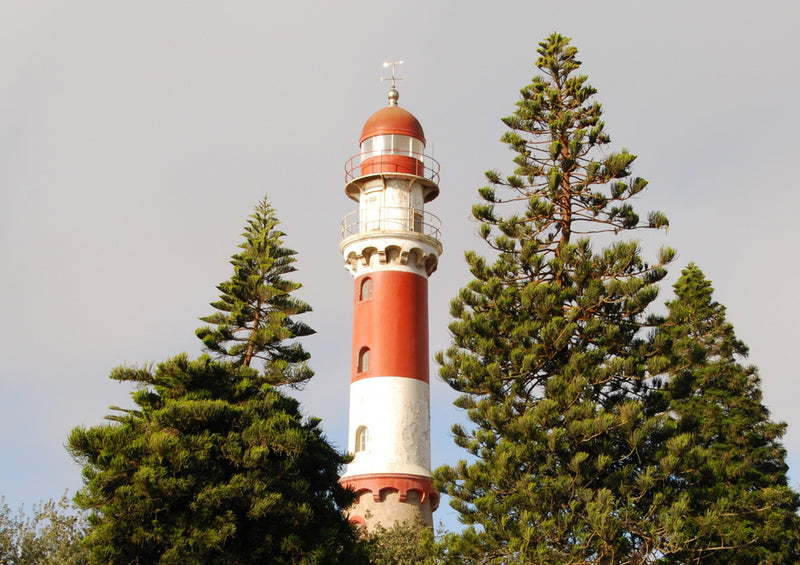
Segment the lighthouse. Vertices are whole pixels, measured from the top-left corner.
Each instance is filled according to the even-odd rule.
[[[346,267],[354,277],[352,354],[350,384],[348,451],[354,456],[340,482],[358,493],[357,502],[347,511],[351,521],[371,530],[379,524],[389,529],[396,523],[417,520],[432,526],[432,514],[438,506],[440,494],[433,489],[431,467],[428,311],[428,278],[436,269],[442,252],[440,219],[424,210],[425,204],[439,196],[439,164],[425,153],[426,139],[420,122],[409,112],[400,107],[393,77],[387,106],[374,113],[364,124],[359,143],[360,151],[345,164],[345,194],[359,204],[357,210],[344,217],[340,247]]]

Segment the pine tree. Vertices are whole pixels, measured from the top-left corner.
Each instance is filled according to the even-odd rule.
[[[307,364],[309,355],[299,343],[290,340],[316,333],[310,327],[291,317],[310,311],[311,307],[291,294],[302,285],[284,278],[295,270],[295,251],[283,246],[284,233],[278,229],[279,222],[269,201],[265,197],[256,207],[243,233],[244,242],[240,244],[241,251],[232,257],[234,272],[231,279],[220,284],[217,288],[221,293],[220,300],[211,304],[218,312],[200,319],[214,327],[206,326],[198,329],[196,333],[209,351],[235,359],[238,363],[249,367],[254,359],[263,360],[265,374],[271,383],[298,386],[312,377],[314,373]]]
[[[638,243],[618,236],[638,229],[667,227],[665,215],[653,211],[644,222],[629,203],[648,183],[630,172],[635,156],[624,150],[612,153],[594,90],[578,72],[580,64],[568,38],[555,33],[539,44],[537,66],[543,74],[523,89],[514,114],[503,120],[509,129],[501,138],[515,153],[516,172],[506,178],[494,170],[486,173],[490,185],[479,190],[483,202],[472,207],[481,235],[492,250],[490,261],[471,251],[465,255],[473,278],[451,303],[453,345],[437,357],[442,378],[461,395],[455,404],[465,410],[474,427],[454,426],[455,442],[472,456],[472,460],[436,470],[437,486],[448,495],[467,528],[449,546],[449,556],[468,563],[645,563],[658,553],[663,543],[663,530],[655,515],[673,515],[681,509],[669,495],[665,466],[674,463],[671,451],[662,463],[654,460],[653,439],[663,434],[663,417],[645,411],[649,384],[646,371],[646,341],[639,336],[649,306],[674,252],[662,249],[654,266],[643,261]]]
[[[92,564],[176,564],[195,563],[241,565],[253,563],[293,564],[304,563],[354,563],[355,533],[340,510],[352,504],[354,494],[338,485],[338,472],[346,460],[326,442],[317,420],[303,421],[297,402],[266,383],[256,370],[231,362],[213,360],[207,356],[191,361],[184,354],[158,365],[156,369],[120,367],[111,372],[112,379],[134,383],[138,389],[133,396],[137,409],[116,411],[107,425],[72,430],[67,449],[83,465],[84,487],[75,498],[79,506],[90,511],[91,529],[84,542],[90,548]]]
[[[303,419],[298,402],[279,391],[274,385],[300,383],[311,377],[305,350],[291,339],[313,333],[309,327],[290,318],[311,309],[290,294],[300,286],[283,276],[294,271],[294,251],[284,248],[273,210],[265,199],[250,218],[241,252],[233,257],[234,276],[220,286],[221,300],[213,305],[221,312],[203,319],[218,327],[197,330],[207,347],[222,358],[205,355],[194,361],[182,354],[152,368],[118,367],[110,378],[135,384],[134,409],[115,409],[107,425],[73,429],[68,439],[68,450],[83,466],[84,487],[74,499],[81,508],[89,510],[90,530],[84,542],[91,552],[90,563],[107,565],[204,563],[209,565],[282,564],[356,564],[362,562],[356,533],[342,512],[356,499],[354,493],[338,484],[339,472],[348,459],[327,442],[316,419]],[[261,371],[249,366],[255,357],[265,362]]]
[[[761,564],[792,564],[800,562],[800,521],[796,512],[799,506],[798,495],[787,486],[785,451],[780,441],[786,425],[770,421],[767,408],[763,405],[757,369],[739,362],[747,355],[747,347],[736,336],[732,325],[726,321],[725,307],[712,300],[713,287],[696,265],[690,263],[674,286],[676,298],[668,304],[669,314],[655,336],[654,342],[662,354],[669,378],[662,394],[668,411],[674,419],[684,452],[672,474],[677,488],[687,494],[688,506],[682,519],[674,524],[672,544],[676,550],[664,562],[738,565]]]

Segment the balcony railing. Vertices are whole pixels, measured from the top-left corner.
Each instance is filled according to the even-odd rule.
[[[431,213],[406,207],[382,207],[372,210],[351,212],[342,220],[342,240],[353,236],[377,232],[408,233],[416,233],[431,237],[439,241],[441,240],[441,222],[439,218]]]
[[[345,164],[345,183],[349,183],[356,179],[370,174],[387,173],[400,173],[413,174],[424,178],[438,185],[440,165],[433,157],[420,153],[398,149],[385,149],[355,154]],[[409,161],[416,162],[409,167]]]

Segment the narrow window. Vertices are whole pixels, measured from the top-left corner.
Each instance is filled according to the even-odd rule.
[[[414,223],[413,231],[420,233],[422,233],[424,224],[423,218],[423,214],[415,211],[413,219]]]
[[[369,435],[368,428],[364,426],[359,426],[356,431],[355,444],[355,452],[358,453],[367,450]]]
[[[373,295],[373,280],[370,278],[366,278],[362,280],[360,288],[360,300],[363,301],[372,299]]]
[[[369,348],[365,347],[360,350],[358,358],[358,372],[361,373],[369,371],[370,353]]]
[[[366,197],[366,205],[362,207],[360,214],[363,219],[365,225],[364,228],[367,231],[372,231],[381,229],[381,225],[380,221],[381,217],[379,195],[377,194],[373,194]]]

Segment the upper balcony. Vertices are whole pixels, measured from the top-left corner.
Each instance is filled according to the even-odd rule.
[[[437,196],[439,192],[438,188],[440,165],[434,158],[423,153],[397,148],[385,148],[377,150],[364,151],[351,157],[345,164],[345,172],[346,194],[351,198],[357,201],[360,188],[357,181],[381,175],[387,175],[413,178],[419,180],[425,187],[425,202],[429,202]]]

